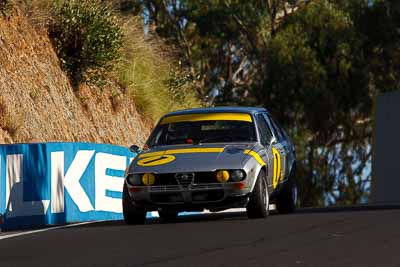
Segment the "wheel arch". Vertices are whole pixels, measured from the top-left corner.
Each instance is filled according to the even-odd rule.
[[[251,188],[250,192],[253,192],[259,175],[261,171],[264,171],[265,174],[267,174],[267,167],[268,166],[264,165],[260,167],[256,173],[255,176],[254,180],[252,182]],[[267,180],[267,184],[269,188],[270,185],[268,181],[268,179]]]

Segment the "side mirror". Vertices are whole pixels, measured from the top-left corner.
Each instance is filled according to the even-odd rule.
[[[135,145],[131,145],[133,146],[130,146],[129,150],[134,153],[137,153],[138,154],[142,152],[140,148],[138,147],[140,146]]]
[[[277,141],[275,137],[273,136],[270,141],[270,145],[272,145],[276,143],[277,143]]]

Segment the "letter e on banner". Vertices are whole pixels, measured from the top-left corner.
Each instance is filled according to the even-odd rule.
[[[109,212],[122,213],[122,206],[120,198],[114,198],[106,196],[106,191],[122,192],[124,180],[123,177],[118,177],[105,174],[107,170],[113,170],[120,171],[124,172],[126,168],[127,157],[114,155],[103,153],[97,153],[95,160],[95,186],[96,190],[95,203],[95,207],[96,211],[105,211]]]

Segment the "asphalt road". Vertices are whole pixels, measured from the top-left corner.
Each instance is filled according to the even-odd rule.
[[[305,211],[290,215],[273,215],[265,220],[248,220],[244,213],[208,215],[181,217],[176,223],[164,224],[155,219],[142,226],[127,226],[120,222],[104,222],[64,229],[60,229],[2,240],[0,240],[0,266],[174,266],[354,266],[400,266],[400,209],[387,210],[348,211],[336,212],[313,212]]]

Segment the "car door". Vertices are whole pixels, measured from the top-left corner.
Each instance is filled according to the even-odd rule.
[[[274,166],[274,161],[271,146],[271,142],[273,138],[272,132],[262,112],[255,115],[256,121],[257,129],[259,136],[260,143],[262,147],[261,150],[257,151],[260,156],[267,165],[267,179],[270,192],[273,190],[273,184],[274,172],[268,170],[273,170]]]
[[[284,145],[286,153],[286,160],[285,162],[286,168],[285,175],[286,173],[286,178],[289,178],[290,175],[293,167],[296,160],[296,152],[295,147],[289,136],[287,134],[283,127],[282,127],[275,121],[279,128],[280,126],[281,131],[284,136],[285,141]]]
[[[282,144],[285,150],[285,173],[284,180],[286,180],[290,175],[292,171],[292,167],[294,166],[296,159],[296,151],[295,147],[293,143],[283,128],[279,124],[279,123],[270,116],[270,119],[276,126],[280,131],[283,137],[283,141]]]
[[[270,116],[268,113],[263,113],[264,117],[271,129],[273,134],[273,139],[271,143],[271,148],[274,161],[273,170],[274,168],[273,184],[273,188],[276,189],[279,184],[285,180],[287,173],[287,159],[288,143],[284,135],[278,126]]]

